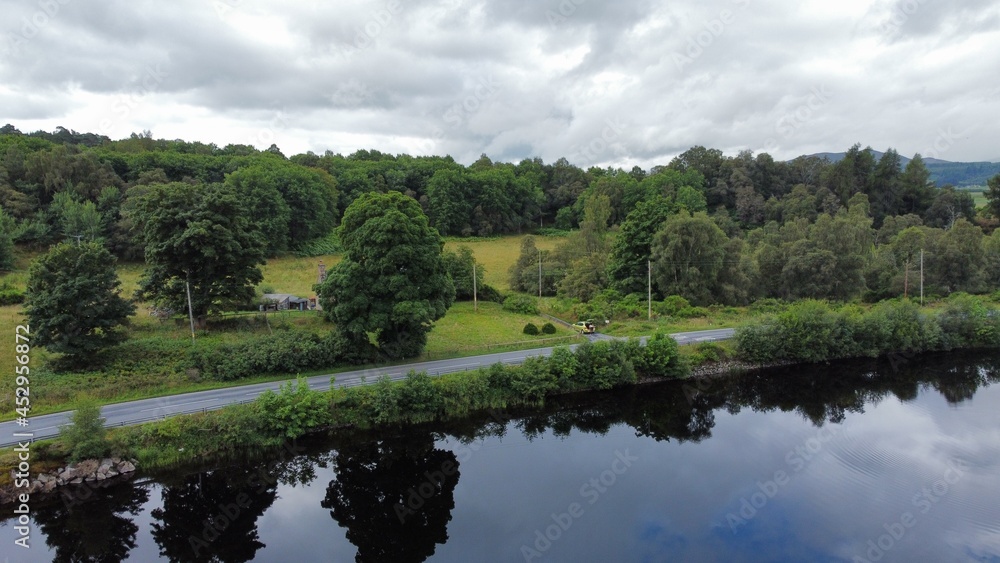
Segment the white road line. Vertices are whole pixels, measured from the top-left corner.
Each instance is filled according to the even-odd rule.
[[[209,398],[211,399],[206,399],[177,404],[163,405],[153,408],[146,409],[142,409],[138,412],[144,412],[148,411],[179,407],[198,403],[216,401],[221,400],[218,398]]]

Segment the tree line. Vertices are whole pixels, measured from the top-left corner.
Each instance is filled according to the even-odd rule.
[[[416,199],[432,225],[444,236],[488,236],[522,232],[537,225],[567,229],[581,226],[587,199],[606,194],[610,204],[609,225],[620,225],[639,203],[661,195],[690,211],[729,216],[726,229],[750,230],[776,221],[779,225],[798,219],[814,220],[822,213],[833,215],[859,193],[867,195],[876,229],[887,217],[916,214],[927,227],[949,228],[960,217],[992,231],[997,213],[979,218],[969,192],[934,185],[919,154],[903,166],[901,156],[891,148],[877,159],[872,150],[855,145],[836,164],[817,157],[802,157],[787,162],[775,161],[769,154],[746,151],[727,157],[718,150],[697,146],[651,170],[591,167],[585,170],[562,158],[549,164],[536,157],[515,163],[493,162],[485,155],[467,167],[446,156],[415,157],[362,149],[350,155],[305,153],[287,157],[274,145],[263,151],[247,145],[218,146],[196,142],[154,139],[148,131],[119,140],[63,129],[25,134],[10,125],[0,128],[0,224],[5,239],[41,248],[71,237],[103,241],[115,256],[128,260],[142,259],[142,249],[135,243],[128,212],[134,199],[154,184],[181,182],[202,186],[225,183],[234,189],[263,229],[266,255],[303,249],[310,241],[326,236],[352,201],[366,193],[397,191]]]
[[[533,294],[554,295],[588,301],[600,296],[613,302],[638,293],[644,301],[650,288],[657,299],[677,294],[699,305],[717,304],[744,305],[761,298],[857,300],[876,301],[897,296],[946,295],[955,292],[983,293],[1000,287],[1000,229],[986,237],[982,228],[961,216],[946,228],[926,225],[918,215],[887,216],[876,229],[867,195],[858,193],[833,213],[821,212],[812,219],[800,217],[781,223],[773,221],[749,230],[738,229],[727,214],[693,211],[662,196],[640,203],[612,233],[608,227],[609,199],[601,195],[588,202],[580,228],[553,251],[538,251],[532,236],[524,239],[519,259],[511,269],[510,282],[513,289]]]
[[[466,168],[449,157],[416,157],[361,150],[349,156],[307,153],[286,158],[275,145],[262,152],[252,147],[156,140],[147,132],[116,141],[68,131],[26,135],[9,126],[0,130],[0,255],[0,266],[10,263],[11,241],[39,247],[73,239],[103,247],[109,257],[89,256],[89,264],[111,263],[111,257],[146,260],[138,297],[184,312],[188,293],[197,318],[247,305],[262,277],[259,267],[269,256],[298,249],[330,234],[338,223],[346,259],[327,278],[325,307],[352,341],[367,343],[366,332],[379,331],[378,344],[393,357],[411,356],[424,346],[426,332],[456,296],[468,294],[468,255],[441,258],[441,235],[486,235],[515,232],[547,224],[574,231],[553,252],[539,251],[529,237],[510,275],[513,290],[609,302],[652,289],[659,298],[678,295],[696,304],[745,304],[759,298],[878,299],[915,292],[920,278],[927,293],[984,292],[1000,283],[1000,234],[993,230],[1000,205],[1000,176],[991,179],[986,212],[979,215],[968,192],[933,185],[919,154],[905,164],[892,148],[876,159],[872,150],[855,145],[836,163],[809,156],[786,162],[744,151],[731,158],[714,149],[694,147],[666,164],[649,169],[581,169],[562,159],[550,165],[533,158],[516,163],[494,163],[484,156]]]

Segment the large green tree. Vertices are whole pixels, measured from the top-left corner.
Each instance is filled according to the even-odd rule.
[[[654,234],[675,211],[675,207],[666,197],[658,196],[650,200],[638,203],[622,224],[618,235],[613,242],[609,264],[609,275],[612,287],[624,293],[640,293],[646,290],[647,261],[651,258],[651,245]]]
[[[153,300],[180,312],[186,310],[186,282],[189,282],[193,312],[201,326],[208,314],[226,311],[251,302],[255,296],[254,288],[264,279],[259,266],[264,263],[264,241],[256,225],[252,223],[246,206],[232,187],[221,184],[207,184],[172,183],[151,186],[147,192],[137,198],[129,212],[142,233],[147,267],[138,292],[139,297]]]
[[[988,188],[985,194],[988,202],[988,207],[990,211],[995,218],[1000,218],[1000,174],[998,174],[987,181]]]
[[[476,261],[472,250],[467,246],[458,246],[457,252],[445,251],[442,256],[445,269],[450,276],[455,287],[456,299],[461,300],[472,300],[477,289],[481,300],[484,289],[484,281],[485,267]],[[475,282],[472,281],[475,274]]]
[[[678,294],[699,303],[706,304],[712,301],[717,278],[724,268],[728,239],[722,231],[707,214],[701,212],[690,215],[682,213],[670,217],[654,237],[652,243],[652,273],[659,289],[665,295]]]
[[[87,242],[82,244],[64,243],[57,245],[30,266],[27,286],[25,312],[33,334],[33,343],[74,358],[89,359],[101,349],[124,341],[128,336],[122,329],[135,307],[119,295],[120,282],[114,268],[115,258],[99,243]]]
[[[921,155],[916,154],[907,164],[900,178],[901,194],[901,204],[900,213],[911,213],[922,215],[931,205],[935,196],[936,186],[930,179],[930,172],[926,167]]]
[[[12,269],[14,265],[14,250],[12,234],[15,224],[14,220],[8,215],[3,208],[0,208],[0,271],[4,271]]]
[[[314,239],[327,235],[335,226],[338,193],[335,180],[325,171],[291,164],[274,158],[262,158],[252,165],[238,170],[226,176],[226,184],[233,186],[240,197],[246,199],[252,220],[259,226],[266,239],[266,252],[270,255],[289,249],[296,249]]]
[[[557,251],[561,262],[567,265],[566,274],[559,283],[558,287],[560,295],[587,301],[608,286],[608,263],[611,249],[608,237],[608,222],[612,212],[610,200],[607,195],[597,195],[587,199],[585,203],[584,218],[580,224],[580,230],[569,237]]]
[[[433,322],[444,315],[455,299],[455,288],[445,269],[442,259],[443,242],[437,230],[429,226],[428,220],[416,201],[398,192],[363,194],[348,207],[338,231],[344,250],[344,259],[331,270],[326,280],[318,289],[322,306],[341,332],[360,345],[368,343],[368,333],[373,333],[383,354],[389,358],[402,358],[416,356],[422,351]]]

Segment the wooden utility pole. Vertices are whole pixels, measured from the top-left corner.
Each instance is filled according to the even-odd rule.
[[[477,273],[475,260],[473,260],[473,279],[474,307],[474,311],[478,312],[477,288]]]
[[[538,249],[538,297],[541,298],[542,296],[542,270],[541,253],[541,249]]]
[[[924,252],[921,248],[920,259],[920,303],[922,307],[924,300]]]
[[[651,320],[651,264],[650,260],[647,260],[647,292],[648,314],[648,320]]]
[[[908,298],[908,275],[909,259],[905,260],[904,281],[904,298]]]
[[[192,341],[192,345],[195,341],[195,327],[194,323],[192,302],[190,290],[189,278],[189,274],[188,272],[185,281],[189,315],[190,326]]]

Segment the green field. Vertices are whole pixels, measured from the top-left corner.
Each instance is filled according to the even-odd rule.
[[[475,239],[467,241],[460,239],[448,239],[444,249],[454,251],[460,246],[466,246],[471,249],[477,262],[483,265],[486,270],[484,277],[486,283],[502,291],[509,291],[509,269],[518,259],[524,235],[499,237],[495,239]],[[562,237],[547,237],[535,236],[535,246],[541,250],[552,250],[566,239]]]
[[[84,390],[104,402],[109,402],[217,387],[224,385],[213,381],[201,381],[189,375],[179,366],[190,344],[190,332],[182,319],[161,322],[150,316],[148,303],[138,303],[136,315],[132,318],[131,339],[118,352],[123,358],[103,373],[61,375],[39,370],[48,354],[44,349],[32,349],[32,395],[36,415],[56,410]],[[495,303],[479,303],[479,311],[474,311],[472,303],[461,302],[454,305],[429,335],[428,346],[422,359],[465,356],[504,350],[532,348],[576,341],[573,331],[559,326],[555,335],[526,336],[521,331],[528,321],[540,326],[546,321],[539,317],[508,313]],[[305,258],[293,256],[273,258],[263,267],[264,281],[261,288],[308,297],[313,295],[320,261],[331,267],[341,259],[336,255]],[[486,282],[502,290],[507,290],[507,271],[517,258],[523,236],[511,236],[494,239],[450,240],[445,245],[450,251],[463,244],[472,249],[477,261],[484,265]],[[250,334],[267,333],[268,327],[249,316],[226,322],[228,326],[211,325],[197,335],[199,346],[238,341]],[[0,351],[0,370],[8,375],[14,372],[13,334],[16,326],[24,321],[21,306],[0,306],[0,329],[11,338],[9,352]],[[271,325],[286,324],[301,330],[323,331],[329,328],[317,312],[269,314]],[[15,271],[0,276],[0,281],[23,289],[27,280],[27,267],[39,252],[20,252]],[[130,263],[118,265],[123,295],[131,297],[143,272],[143,264]],[[0,377],[0,418],[9,418],[13,415],[14,377]],[[538,246],[544,249],[555,248],[561,238],[536,237]],[[274,380],[284,376],[259,377],[253,381]]]
[[[430,334],[424,358],[432,359],[490,352],[495,348],[510,349],[514,347],[526,348],[570,343],[577,341],[576,332],[562,325],[555,324],[557,333],[550,335],[527,336],[522,331],[526,323],[531,322],[540,328],[547,320],[541,317],[515,314],[505,311],[496,303],[479,303],[478,311],[474,311],[472,302],[457,302],[448,312],[446,316],[436,322],[434,328]]]

